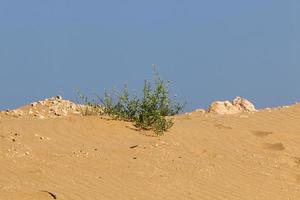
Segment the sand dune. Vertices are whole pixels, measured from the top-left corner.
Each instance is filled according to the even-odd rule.
[[[207,200],[296,200],[300,198],[300,103],[289,107],[232,115],[225,115],[207,114],[196,112],[186,115],[175,116],[175,126],[162,137],[149,137],[146,132],[137,132],[130,123],[103,119],[95,116],[83,117],[75,114],[50,118],[43,118],[24,115],[20,118],[3,112],[0,117],[0,200],[41,200],[45,199],[72,200],[139,199],[137,200],[161,199],[180,200],[184,199]],[[28,112],[30,105],[19,109]]]

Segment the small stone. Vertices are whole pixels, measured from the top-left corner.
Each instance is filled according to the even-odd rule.
[[[196,109],[195,112],[200,113],[204,113],[207,112],[203,109]]]
[[[72,103],[70,107],[72,108],[70,109],[76,110],[77,108],[77,106],[73,104]]]
[[[22,110],[16,109],[17,110],[13,110],[8,113],[15,117],[21,117],[23,115],[23,111]]]
[[[62,114],[60,112],[56,111],[53,113],[57,116],[61,116]]]
[[[36,107],[38,103],[36,102],[35,102],[31,103],[32,108],[33,107]]]
[[[280,108],[289,108],[291,106],[283,106]]]

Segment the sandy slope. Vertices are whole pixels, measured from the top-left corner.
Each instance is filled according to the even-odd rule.
[[[255,200],[295,200],[300,199],[300,104],[283,109],[265,110],[252,114],[243,114],[228,116],[195,113],[176,117],[174,127],[163,137],[152,137],[146,136],[134,130],[130,123],[106,120],[98,117],[90,117],[72,116],[49,119],[42,119],[26,117],[22,118],[9,117],[2,114],[0,118],[0,200],[41,200],[45,199],[72,200],[138,199],[139,200],[159,199],[181,200],[185,199],[206,200]]]

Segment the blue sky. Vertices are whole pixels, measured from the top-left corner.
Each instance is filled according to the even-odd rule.
[[[125,82],[133,92],[142,88],[144,80],[152,77],[151,65],[156,64],[163,79],[171,80],[171,91],[187,103],[187,111],[202,107],[206,108],[213,100],[231,99],[238,95],[246,97],[259,107],[275,106],[293,103],[300,100],[300,0],[253,0],[249,1],[239,0],[135,0],[53,0],[49,1],[31,0],[0,0],[0,109],[14,108],[44,98],[56,95],[62,95],[68,99],[76,100],[76,88],[89,95],[102,94],[105,88],[109,89],[115,86],[120,89]]]

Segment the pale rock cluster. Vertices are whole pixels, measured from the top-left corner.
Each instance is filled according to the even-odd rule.
[[[52,118],[70,115],[71,114],[80,114],[81,112],[82,105],[79,105],[72,102],[68,100],[64,100],[61,96],[56,96],[45,100],[31,103],[31,107],[29,110],[29,114],[41,118],[46,118],[44,117]]]
[[[5,115],[11,116],[19,118],[26,116],[40,118],[40,119],[51,118],[61,117],[71,115],[80,115],[81,111],[84,107],[83,105],[77,104],[74,103],[68,100],[64,100],[61,96],[55,96],[57,97],[53,97],[40,101],[31,103],[29,106],[26,106],[18,109],[5,111]]]
[[[236,114],[246,112],[253,112],[257,111],[254,105],[248,100],[244,98],[240,97],[236,97],[232,102],[230,101],[216,101],[214,102],[209,106],[208,113],[223,114]]]
[[[24,113],[23,111],[19,109],[14,109],[16,110],[7,110],[4,112],[7,116],[8,115],[15,117],[22,117]]]

